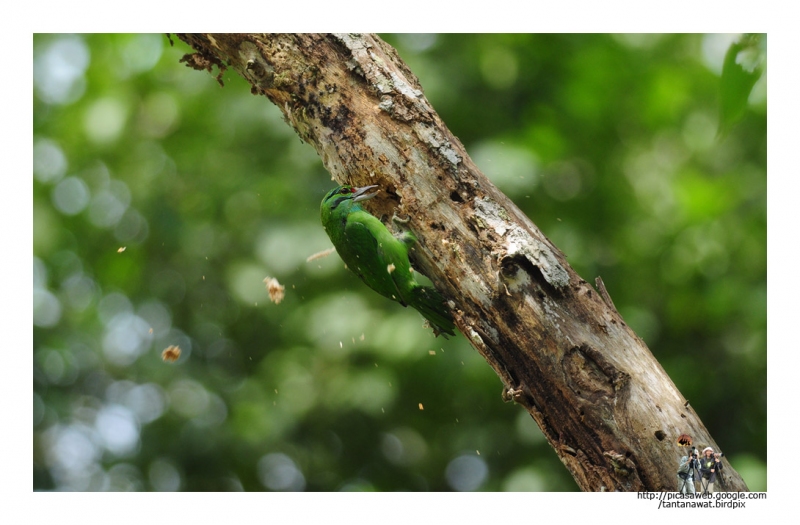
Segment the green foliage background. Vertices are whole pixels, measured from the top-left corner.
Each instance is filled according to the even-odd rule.
[[[311,147],[302,143],[266,98],[253,96],[243,80],[229,71],[222,89],[211,75],[187,69],[177,61],[190,49],[176,38],[172,48],[164,35],[35,35],[34,40],[34,349],[34,490],[490,490],[570,491],[578,488],[523,408],[501,402],[500,381],[461,335],[449,341],[434,338],[417,313],[375,295],[346,270],[336,255],[308,263],[306,257],[330,246],[318,220],[318,201],[333,184]],[[725,116],[726,133],[718,135],[722,65],[733,38],[726,35],[491,35],[384,35],[419,77],[428,98],[484,171],[565,252],[574,268],[588,281],[602,276],[621,314],[643,338],[753,490],[766,490],[766,75],[738,95],[736,122]],[[286,299],[277,306],[270,302],[262,280],[273,275],[286,287]],[[174,365],[161,361],[161,350],[179,344],[183,355]],[[759,67],[765,69],[766,39],[757,38]]]

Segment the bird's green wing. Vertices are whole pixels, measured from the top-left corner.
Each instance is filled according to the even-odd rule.
[[[415,282],[411,274],[406,246],[395,238],[387,228],[375,217],[364,211],[356,211],[348,214],[344,234],[348,246],[345,250],[346,255],[340,252],[346,264],[358,274],[364,282],[376,291],[405,305],[410,304],[410,291]]]

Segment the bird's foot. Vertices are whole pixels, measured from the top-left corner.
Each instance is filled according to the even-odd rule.
[[[410,215],[403,219],[399,218],[396,213],[393,213],[392,220],[393,222],[404,225],[408,223],[410,220]]]
[[[393,213],[392,222],[397,225],[393,234],[398,240],[409,248],[415,244],[417,240],[415,236],[407,227],[407,225],[411,219],[410,215],[403,219],[397,216],[396,213]]]
[[[513,402],[521,405],[527,408],[531,406],[530,391],[526,392],[526,387],[520,383],[516,388],[507,386],[504,387],[501,396],[504,402]]]

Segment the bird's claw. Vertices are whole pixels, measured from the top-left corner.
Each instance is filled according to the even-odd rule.
[[[395,214],[397,213],[393,213],[392,220],[394,223],[403,224],[403,225],[407,224],[410,220],[410,215],[408,216],[404,219],[402,219]]]

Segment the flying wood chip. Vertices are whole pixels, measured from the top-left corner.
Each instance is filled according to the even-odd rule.
[[[324,250],[311,255],[311,256],[307,257],[306,261],[309,262],[313,261],[313,260],[325,257],[326,257],[337,250],[334,248],[329,248],[331,249]]]
[[[263,281],[266,285],[267,291],[269,292],[270,300],[276,304],[278,304],[283,300],[284,296],[284,287],[279,283],[277,279],[269,277],[266,277]]]
[[[178,346],[172,345],[162,351],[162,360],[165,362],[174,362],[178,360],[181,354],[181,350]]]

